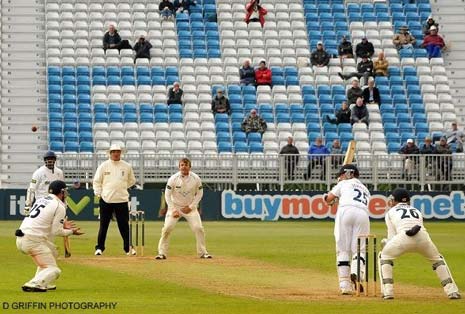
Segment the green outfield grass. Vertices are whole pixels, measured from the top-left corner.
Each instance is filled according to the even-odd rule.
[[[72,257],[68,259],[60,257],[58,263],[63,272],[57,283],[57,290],[44,293],[23,293],[20,288],[36,271],[31,259],[16,250],[14,232],[20,222],[4,222],[0,223],[0,299],[1,313],[246,313],[329,313],[358,314],[364,313],[389,314],[437,313],[460,314],[465,313],[465,300],[448,301],[440,286],[438,280],[429,263],[420,256],[412,255],[403,256],[395,264],[396,300],[385,301],[378,297],[355,297],[338,295],[333,234],[333,222],[296,221],[280,222],[205,222],[208,249],[215,259],[202,261],[196,257],[194,237],[185,222],[178,223],[171,240],[170,255],[166,261],[154,261],[154,256],[161,226],[160,222],[146,223],[146,257],[129,258],[122,253],[121,242],[115,222],[110,227],[105,256],[97,257],[93,256],[98,222],[79,222],[86,234],[79,238],[71,238]],[[426,223],[433,239],[446,259],[460,288],[465,288],[465,247],[465,223]],[[44,302],[48,307],[55,302],[117,302],[116,310],[100,310],[10,309],[19,302]],[[382,238],[386,229],[382,222],[372,223],[372,231]],[[62,253],[62,240],[58,238],[57,242]]]

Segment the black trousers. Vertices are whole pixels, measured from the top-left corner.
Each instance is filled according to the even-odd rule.
[[[129,221],[128,202],[120,203],[107,203],[100,197],[99,205],[100,219],[100,223],[97,242],[95,249],[105,250],[105,242],[109,225],[110,223],[114,212],[115,214],[119,231],[123,240],[123,248],[125,252],[129,252]]]

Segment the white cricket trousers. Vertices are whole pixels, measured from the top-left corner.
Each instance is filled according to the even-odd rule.
[[[422,228],[416,235],[412,237],[408,236],[403,232],[397,234],[391,239],[387,243],[380,253],[380,266],[381,286],[382,292],[388,295],[393,295],[393,266],[391,261],[408,252],[415,252],[420,254],[430,261],[433,265],[433,269],[436,273],[443,286],[445,293],[449,294],[454,292],[458,292],[458,288],[452,276],[447,264],[432,241],[427,231]]]
[[[352,207],[343,207],[338,209],[335,221],[335,227],[334,232],[338,261],[348,261],[351,259],[351,255],[356,253],[357,249],[357,237],[361,234],[370,234],[370,226],[368,213],[364,210]],[[365,245],[364,241],[361,241],[361,253],[364,252]]]
[[[42,237],[38,237],[27,235],[21,237],[17,237],[16,243],[18,250],[27,255],[31,256],[34,262],[37,266],[37,271],[34,277],[27,283],[33,285],[38,285],[45,288],[54,282],[59,276],[61,272],[56,263],[56,258],[58,254],[56,247],[53,243]]]
[[[162,229],[161,236],[158,247],[158,254],[167,255],[169,244],[169,239],[170,235],[179,219],[183,217],[186,219],[192,231],[194,232],[196,239],[197,254],[200,256],[208,253],[206,247],[205,238],[205,234],[203,226],[201,220],[199,212],[196,209],[187,214],[185,214],[179,211],[181,216],[178,218],[174,218],[172,215],[173,210],[168,210],[165,219],[164,225]]]

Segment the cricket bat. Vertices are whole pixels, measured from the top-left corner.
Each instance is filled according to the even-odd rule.
[[[352,163],[354,159],[356,146],[356,142],[355,140],[351,140],[349,143],[347,150],[345,154],[345,157],[343,161],[343,165],[351,164]]]

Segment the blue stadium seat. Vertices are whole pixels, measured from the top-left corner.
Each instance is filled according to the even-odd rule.
[[[253,141],[254,142],[250,142],[249,147],[250,147],[249,150],[250,153],[262,153],[263,151],[263,147],[261,142]]]
[[[395,123],[397,121],[396,116],[392,113],[386,113],[382,115],[382,121],[385,123]]]
[[[217,143],[224,142],[230,142],[231,138],[231,134],[229,132],[225,132],[221,131],[223,132],[217,132],[216,136],[217,138]]]
[[[93,153],[94,149],[93,148],[93,143],[90,141],[86,141],[84,142],[80,142],[79,147],[79,151],[82,153]]]
[[[140,115],[140,122],[142,123],[146,122],[149,123],[154,122],[154,115],[152,113],[148,112],[141,112]],[[165,122],[167,122],[166,120]]]
[[[241,131],[237,131],[233,133],[233,141],[234,143],[239,142],[246,142],[247,137],[245,132]]]
[[[123,118],[123,122],[125,123],[132,122],[136,122],[138,121],[138,117],[136,113],[128,112],[129,113],[124,113]]]
[[[216,124],[216,131],[219,132],[229,132],[229,123],[225,122],[219,122],[217,123]]]
[[[55,152],[62,152],[64,151],[64,147],[63,142],[59,141],[51,141],[50,144],[50,150],[54,151]]]
[[[113,113],[109,113],[109,120],[110,124],[112,122],[123,122],[123,117],[122,113],[119,113],[115,112]]]
[[[234,152],[236,153],[247,152],[249,151],[249,147],[247,143],[245,142],[236,142],[234,145]]]
[[[182,113],[177,112],[173,112],[169,114],[169,119],[170,123],[176,122],[181,123],[183,122],[183,118]],[[156,115],[155,118],[156,120]]]
[[[249,144],[253,142],[257,142],[261,143],[262,139],[262,137],[260,133],[256,132],[252,132],[248,134],[247,135],[247,139],[249,143]]]
[[[236,122],[242,123],[242,120],[243,122],[245,116],[244,115],[243,113],[232,113],[231,116],[231,120],[233,123]]]
[[[232,152],[232,146],[230,142],[219,142],[218,145],[218,152],[221,153],[228,152]]]
[[[338,125],[338,133],[340,134],[352,132],[352,125],[349,123],[342,123]]]
[[[168,109],[169,113],[182,113],[182,105],[180,104],[172,104],[168,106]]]
[[[78,142],[65,142],[64,151],[65,152],[69,152],[78,153],[79,151],[79,147],[80,147]]]
[[[229,122],[229,118],[228,114],[222,113],[216,113],[215,116],[215,122],[225,122],[225,123]]]
[[[401,146],[400,143],[391,142],[390,141],[387,145],[388,152],[391,153],[396,153],[400,150]]]
[[[273,114],[269,112],[265,112],[260,114],[263,119],[268,123],[274,123],[274,116]]]

